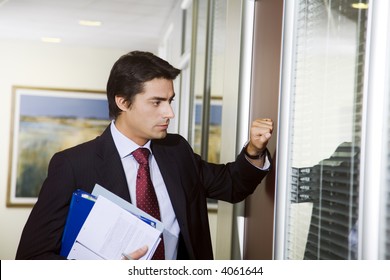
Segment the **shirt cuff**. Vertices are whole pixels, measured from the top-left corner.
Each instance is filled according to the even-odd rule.
[[[250,164],[259,169],[265,171],[269,169],[271,165],[268,155],[268,153],[266,151],[263,167],[260,167],[253,164],[245,154],[245,157],[246,159]]]

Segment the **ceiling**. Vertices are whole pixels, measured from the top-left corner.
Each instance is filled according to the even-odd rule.
[[[0,0],[0,40],[25,40],[35,42],[41,42],[41,37],[50,37],[61,38],[61,44],[68,46],[107,48],[126,50],[143,49],[141,50],[157,51],[159,41],[163,35],[165,25],[173,8],[179,0]],[[101,21],[102,25],[98,27],[79,26],[78,20]]]

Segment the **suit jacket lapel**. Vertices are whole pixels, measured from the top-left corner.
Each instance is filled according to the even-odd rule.
[[[166,186],[173,207],[181,229],[183,230],[183,226],[188,227],[185,225],[187,218],[185,196],[181,181],[181,174],[179,174],[177,165],[178,163],[174,156],[169,152],[169,147],[152,142],[152,150]]]
[[[110,130],[110,125],[108,127],[98,139],[97,138],[98,143],[96,153],[96,163],[97,173],[99,177],[98,184],[114,193],[124,199],[130,202],[130,195],[125,175],[119,154],[115,146]]]

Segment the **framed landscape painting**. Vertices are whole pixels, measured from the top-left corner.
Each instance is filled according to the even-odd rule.
[[[47,175],[48,164],[54,153],[93,139],[102,133],[110,122],[106,94],[102,91],[22,87],[14,86],[12,94],[12,114],[10,138],[11,142],[7,202],[7,206],[33,206],[36,201],[43,182]]]

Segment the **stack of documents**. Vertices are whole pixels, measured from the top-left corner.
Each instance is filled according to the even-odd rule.
[[[86,259],[90,260],[101,259],[121,259],[122,254],[129,254],[146,245],[148,246],[148,253],[140,259],[151,259],[156,248],[161,239],[161,235],[164,229],[163,224],[138,208],[98,185],[96,185],[91,195],[80,190],[76,191],[73,195],[62,241],[61,255],[65,256],[69,259]]]

